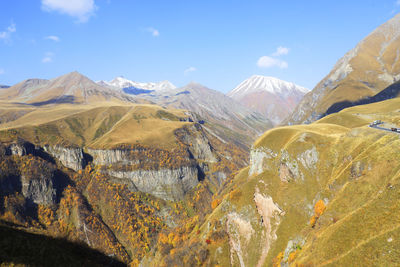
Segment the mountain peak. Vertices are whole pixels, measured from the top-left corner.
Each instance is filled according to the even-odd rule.
[[[228,93],[228,96],[236,98],[239,98],[250,93],[261,92],[268,92],[273,94],[286,95],[290,94],[292,91],[296,91],[300,92],[304,94],[310,91],[304,87],[295,84],[291,82],[284,81],[277,78],[273,77],[258,75],[253,75],[241,83],[234,89]]]
[[[277,78],[259,75],[253,75],[241,83],[234,89],[228,93],[228,96],[248,107],[259,112],[269,118],[276,124],[278,124],[290,114],[297,104],[308,91],[309,90],[290,82],[284,81]]]
[[[166,80],[164,80],[160,82],[138,82],[130,80],[122,76],[119,76],[108,82],[106,81],[99,81],[98,84],[106,85],[116,87],[121,89],[130,87],[134,87],[138,89],[151,90],[158,91],[167,90],[171,90],[176,89],[176,86],[171,83],[170,81]]]

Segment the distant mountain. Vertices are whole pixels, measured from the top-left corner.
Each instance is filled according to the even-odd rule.
[[[94,82],[85,76],[77,72],[72,72],[65,75],[50,80],[36,79],[32,79],[26,80],[0,92],[0,100],[4,100],[35,105],[40,105],[56,103],[89,103],[105,101],[111,101],[115,100],[120,101],[130,101],[135,102],[136,100],[122,93],[99,85]]]
[[[387,87],[400,79],[400,62],[399,58],[400,36],[400,13],[393,18],[376,29],[359,43],[343,57],[338,61],[332,70],[311,92],[306,95],[286,121],[285,123],[290,124],[309,123],[316,120],[326,114],[327,110],[341,102],[355,102],[375,95]]]
[[[0,84],[0,89],[5,89],[10,87],[11,86],[3,85]]]
[[[252,140],[267,129],[272,127],[272,123],[261,114],[246,107],[220,92],[208,88],[198,83],[193,82],[183,87],[172,90],[161,91],[157,91],[150,95],[144,96],[140,96],[142,97],[163,106],[184,109],[188,110],[197,114],[204,120],[211,124],[215,134],[227,141],[233,142],[243,146],[249,146]]]
[[[122,89],[126,89],[124,91],[129,91],[127,92],[125,93],[132,94],[148,93],[153,91],[172,90],[176,88],[177,87],[167,80],[159,82],[150,82],[146,83],[142,82],[137,82],[129,80],[121,76],[119,76],[108,82],[106,81],[102,81],[96,82],[102,86],[107,85],[105,86],[110,86]],[[137,91],[134,90],[137,89]]]
[[[227,94],[230,97],[248,107],[261,113],[271,120],[274,124],[278,124],[289,115],[309,90],[293,83],[284,81],[273,77],[269,77],[258,75],[254,75],[241,83],[234,89]]]

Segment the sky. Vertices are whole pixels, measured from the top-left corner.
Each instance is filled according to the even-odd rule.
[[[50,79],[74,71],[78,71],[93,80],[110,80],[119,75],[135,81],[144,82],[168,80],[180,87],[192,81],[198,82],[210,88],[226,93],[253,74],[276,77],[312,89],[332,68],[339,58],[377,27],[388,20],[400,11],[400,0],[338,0],[334,1],[320,0],[293,1],[245,0],[130,0],[0,0],[0,84],[12,85],[28,78],[39,78]]]

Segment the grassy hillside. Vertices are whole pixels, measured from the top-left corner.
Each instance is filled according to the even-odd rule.
[[[123,144],[133,144],[138,143],[145,145],[171,148],[175,144],[174,131],[188,124],[184,120],[188,117],[183,110],[166,110],[156,105],[113,105],[109,103],[108,105],[70,105],[66,104],[57,106],[33,107],[10,105],[0,107],[0,111],[6,123],[0,124],[0,139],[4,142],[10,142],[16,135],[37,144],[59,144],[85,146],[96,148],[108,148]]]
[[[206,265],[235,266],[278,266],[287,262],[290,266],[395,266],[400,264],[398,250],[400,233],[398,196],[400,192],[400,166],[397,160],[400,156],[400,139],[397,133],[383,131],[367,127],[371,121],[379,119],[385,122],[384,127],[400,126],[400,99],[394,99],[383,102],[350,108],[309,125],[282,127],[268,131],[256,141],[252,149],[250,166],[240,171],[236,176],[220,193],[214,197],[215,203],[213,211],[203,224],[190,234],[189,243],[195,241],[203,242],[209,251]]]
[[[286,120],[285,123],[297,124],[307,122],[313,122],[325,114],[329,110],[348,102],[356,102],[367,98],[377,94],[396,81],[400,72],[400,66],[398,58],[398,49],[400,42],[400,33],[399,29],[400,21],[400,15],[397,14],[390,20],[380,26],[358,43],[357,46],[344,55],[336,64],[328,75],[316,85],[314,89],[306,95],[293,112]]]

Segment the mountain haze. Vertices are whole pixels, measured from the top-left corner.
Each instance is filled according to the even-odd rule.
[[[50,80],[36,79],[29,79],[8,88],[0,91],[0,100],[37,105],[56,103],[80,103],[85,104],[106,101],[129,101],[134,102],[138,101],[117,91],[98,85],[85,76],[77,72],[72,72]]]
[[[151,91],[173,90],[177,87],[167,80],[159,82],[137,82],[130,80],[127,79],[121,76],[119,76],[108,82],[106,81],[99,81],[97,84],[110,86],[122,89],[126,88],[130,88],[133,87],[137,89],[141,89]]]
[[[212,130],[218,136],[226,141],[233,142],[239,145],[249,146],[252,139],[256,137],[267,129],[272,127],[272,123],[260,113],[253,111],[220,92],[208,88],[198,83],[193,82],[183,87],[172,90],[168,90],[157,92],[147,96],[141,95],[143,98],[165,107],[170,107],[188,110],[197,114],[212,126]]]
[[[292,83],[277,79],[277,78],[258,75],[254,75],[241,83],[234,89],[227,94],[230,98],[231,97],[240,103],[262,114],[271,120],[274,124],[278,124],[290,114],[303,97],[309,90],[305,88]]]

